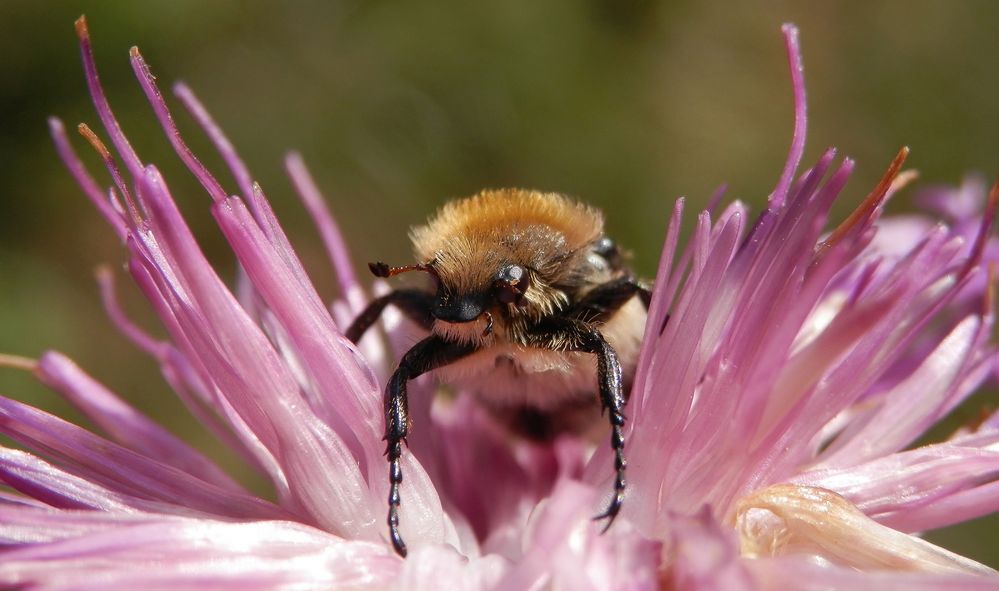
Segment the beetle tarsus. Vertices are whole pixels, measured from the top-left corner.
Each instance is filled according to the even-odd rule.
[[[389,487],[387,524],[389,528],[389,537],[396,552],[404,558],[408,552],[399,530],[399,507],[401,503],[401,495],[400,486],[403,481],[401,462],[403,447],[408,431],[408,400],[407,387],[408,381],[470,353],[474,348],[447,342],[436,336],[429,336],[418,343],[405,354],[387,383],[384,398],[386,455],[389,462]]]

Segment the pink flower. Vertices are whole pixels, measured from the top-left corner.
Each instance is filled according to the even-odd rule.
[[[744,204],[733,202],[718,215],[704,211],[687,246],[677,243],[685,203],[679,199],[669,224],[628,412],[629,489],[622,515],[604,536],[591,520],[609,492],[610,452],[567,437],[547,446],[511,442],[469,396],[434,402],[434,382],[421,378],[410,389],[414,426],[406,455],[402,531],[412,551],[406,561],[393,554],[383,526],[388,485],[382,453],[381,383],[414,328],[387,312],[388,344],[369,336],[356,349],[339,331],[367,302],[336,226],[298,155],[288,156],[289,174],[321,232],[344,295],[329,311],[314,290],[264,196],[233,149],[187,86],[174,87],[180,102],[208,134],[236,178],[236,194],[229,193],[185,146],[141,54],[132,50],[132,67],[171,143],[212,200],[212,212],[240,262],[240,278],[231,290],[204,258],[157,169],[135,154],[113,115],[97,78],[84,19],[77,23],[91,94],[117,160],[89,128],[80,128],[106,162],[113,185],[103,189],[78,160],[58,119],[50,122],[55,145],[70,171],[128,250],[128,271],[154,308],[170,338],[158,341],[130,322],[116,305],[110,270],[98,275],[109,316],[122,333],[159,362],[164,376],[195,416],[274,484],[275,501],[254,497],[216,465],[53,351],[36,361],[6,356],[0,362],[30,369],[89,416],[107,438],[10,399],[0,398],[0,431],[32,451],[0,448],[0,477],[13,491],[0,493],[0,585],[49,588],[430,589],[855,589],[998,588],[995,571],[919,539],[914,534],[999,510],[999,414],[938,444],[911,449],[915,440],[994,372],[992,281],[983,265],[999,189],[993,189],[983,215],[984,187],[962,189],[961,201],[928,197],[955,222],[951,228],[930,219],[878,220],[884,201],[904,183],[902,151],[868,199],[842,225],[825,235],[826,218],[854,165],[829,151],[810,169],[797,176],[805,129],[804,85],[795,28],[785,27],[796,101],[795,135],[787,164],[764,212],[751,224]]]

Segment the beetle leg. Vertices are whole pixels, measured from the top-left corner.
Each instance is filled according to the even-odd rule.
[[[394,548],[399,555],[405,557],[407,553],[407,549],[399,531],[400,486],[403,479],[401,464],[402,449],[408,433],[408,408],[407,389],[408,381],[436,368],[446,365],[474,351],[474,347],[447,342],[436,336],[431,336],[424,339],[411,348],[402,358],[399,365],[387,383],[384,398],[386,455],[389,463],[389,476],[390,488],[388,498],[389,507],[387,521],[390,539]]]
[[[623,409],[626,402],[623,389],[622,371],[615,351],[595,328],[586,334],[584,351],[596,354],[598,362],[598,371],[599,393],[602,407],[607,413],[611,427],[610,443],[614,456],[614,464],[615,474],[612,499],[604,511],[593,519],[608,518],[603,531],[608,530],[622,506],[626,484],[625,472],[627,463],[624,452],[624,439],[623,430],[625,423]]]
[[[593,519],[608,519],[604,532],[612,524],[622,505],[626,486],[626,461],[624,449],[625,444],[623,430],[626,421],[623,411],[626,401],[623,385],[622,370],[616,353],[597,328],[587,323],[576,320],[563,320],[542,324],[530,340],[532,346],[548,349],[591,353],[597,356],[598,391],[602,409],[606,411],[611,427],[610,445],[614,454],[614,470],[613,495],[606,509]]]
[[[356,344],[364,334],[380,317],[385,308],[392,303],[408,318],[429,331],[433,321],[431,314],[434,299],[433,295],[423,291],[412,289],[400,289],[388,293],[371,301],[368,305],[354,320],[344,333],[347,338]]]
[[[631,277],[621,277],[598,286],[585,295],[569,312],[570,317],[587,322],[593,322],[600,323],[606,320],[616,312],[633,297],[637,295],[647,309],[651,298],[651,292],[646,284]]]

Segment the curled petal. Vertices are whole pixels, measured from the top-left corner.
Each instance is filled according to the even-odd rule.
[[[736,509],[735,521],[743,555],[751,557],[771,557],[798,554],[821,557],[833,563],[865,571],[889,570],[918,571],[941,574],[997,574],[992,569],[915,537],[884,526],[866,516],[843,497],[827,489],[790,485],[774,485],[740,500]]]

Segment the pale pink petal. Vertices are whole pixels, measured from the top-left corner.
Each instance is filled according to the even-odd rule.
[[[887,525],[906,531],[924,531],[972,520],[999,511],[999,482],[993,481],[948,495],[933,503],[912,508],[897,515],[890,515],[879,519]]]
[[[888,262],[892,262],[903,259],[917,247],[931,232],[938,222],[926,217],[918,215],[894,215],[884,218],[879,222],[877,231],[868,248],[870,254]]]
[[[167,321],[175,342],[185,344],[187,358],[197,361],[201,378],[212,385],[280,463],[296,500],[327,528],[343,528],[377,537],[373,515],[365,515],[364,510],[373,507],[366,497],[369,493],[354,459],[340,437],[315,415],[302,397],[299,385],[264,334],[226,288],[205,259],[156,171],[150,167],[142,185],[142,197],[150,214],[150,232],[141,235],[143,242],[134,242],[134,252],[147,260],[138,259],[157,284],[158,293],[173,315]]]
[[[359,292],[360,287],[350,259],[349,251],[339,226],[330,211],[329,206],[309,172],[301,155],[294,151],[285,157],[285,167],[298,196],[305,206],[317,228],[336,276],[338,285],[344,298],[351,306],[352,311],[355,315],[361,311],[361,304],[355,296]]]
[[[76,23],[88,86],[99,115],[115,146],[121,154],[134,182],[139,183],[144,177],[143,165],[125,137],[113,115],[99,82],[91,48],[85,19],[81,17]],[[286,488],[284,475],[259,441],[258,435],[247,429],[241,417],[230,417],[241,440],[236,442],[235,448],[258,465],[268,470],[280,492]],[[153,286],[153,264],[149,263],[144,267],[133,258],[129,265],[134,277],[159,313],[162,321],[169,327],[176,323],[171,310],[155,293]],[[186,377],[186,387],[180,389],[181,395],[193,384],[212,384],[210,377],[205,375],[195,376],[188,362],[175,355],[171,360],[172,367],[164,363],[164,373],[170,378]],[[127,238],[127,244],[137,248],[141,243],[136,237],[145,235],[147,242],[156,243],[148,233],[148,224],[137,218],[141,212],[131,209],[133,219],[129,220],[134,230]],[[232,407],[219,398],[215,389],[209,386],[191,388],[195,394],[202,395],[206,402],[224,416]],[[223,441],[227,439],[224,429],[218,427],[210,414],[201,412],[196,405],[185,399],[192,411],[204,421]],[[80,167],[72,154],[63,148],[59,150],[68,166],[79,177],[75,170]],[[198,176],[209,190],[216,189],[216,194],[222,191],[211,175]],[[148,261],[161,258],[149,252],[137,256]],[[54,133],[57,145],[65,141],[64,134]],[[116,224],[115,220],[109,217],[111,223]]]
[[[71,510],[46,507],[8,506],[0,505],[0,546],[12,547],[76,538],[93,533],[115,530],[120,527],[138,524],[157,523],[167,523],[173,520],[182,520],[190,518],[158,512],[148,512],[136,510],[108,512],[101,510]],[[9,548],[0,548],[0,557],[4,551]],[[202,519],[204,515],[195,515]],[[153,503],[148,506],[153,509]]]
[[[658,589],[659,543],[645,538],[624,523],[601,536],[598,527],[592,520],[593,505],[596,495],[594,489],[564,478],[557,485],[550,498],[540,505],[528,526],[523,556],[495,587],[495,591],[510,591],[539,588],[594,590],[651,590]]]
[[[991,324],[978,317],[968,317],[953,330],[908,378],[866,405],[878,403],[878,410],[862,418],[862,427],[840,436],[834,445],[835,452],[823,454],[823,466],[835,467],[868,460],[892,453],[911,443],[953,407],[951,400],[958,392],[963,378],[975,359],[975,352],[981,349]]]
[[[789,556],[776,559],[746,561],[746,566],[750,570],[760,589],[770,591],[854,591],[868,589],[882,591],[994,591],[999,588],[999,581],[995,577],[970,575],[936,574],[906,571],[863,571],[835,566],[825,561],[796,556]]]
[[[171,315],[163,320],[170,328],[181,329],[173,335],[188,359],[196,359],[199,379],[221,395],[217,403],[224,415],[230,407],[285,469],[280,476],[286,478],[296,506],[304,507],[328,527],[368,533],[371,538],[377,536],[373,517],[358,513],[358,508],[371,508],[374,503],[360,500],[368,493],[355,464],[336,435],[327,426],[309,415],[301,401],[298,389],[259,330],[243,312],[204,259],[174,205],[158,172],[150,166],[145,171],[121,134],[96,81],[88,42],[84,36],[83,51],[96,103],[117,147],[128,151],[124,160],[138,184],[136,193],[148,215],[128,241],[146,274],[157,283],[158,296],[165,300]],[[153,105],[161,119],[170,123],[168,114],[138,53],[133,50],[133,62],[144,89],[153,96]],[[193,156],[185,159],[206,188],[218,199],[224,198],[214,177],[198,166]],[[189,155],[179,138],[173,138],[183,158]],[[341,475],[335,479],[323,475],[331,472]],[[256,397],[246,397],[247,392],[256,392]],[[233,363],[242,366],[236,372]]]
[[[332,431],[318,437],[325,442],[309,444],[311,456],[336,440],[330,437],[335,433],[352,453],[362,473],[380,457],[377,423],[379,395],[347,397],[335,395],[343,391],[358,392],[372,385],[371,373],[334,328],[258,187],[243,187],[254,206],[255,219],[247,219],[238,199],[225,200],[215,178],[200,164],[181,139],[143,58],[133,49],[132,60],[137,77],[179,155],[218,203],[216,214],[254,284],[291,339],[317,387],[320,414],[332,423]],[[201,258],[157,174],[148,169],[142,181],[154,233],[166,239],[164,251],[182,270],[190,257]],[[332,504],[322,490],[340,489],[321,476],[326,470],[292,473],[293,468],[284,470],[295,500],[330,528],[335,523],[371,523],[367,517],[338,512],[358,504],[357,493],[348,493],[354,502],[346,504],[347,496]],[[446,537],[448,528],[430,482],[411,458],[407,458],[411,517],[408,524],[418,533],[409,537],[418,539]],[[218,146],[242,186],[249,182],[248,174],[230,145],[190,92],[180,86],[179,95]],[[186,277],[196,291],[199,287],[198,275],[209,275],[189,265],[177,275]],[[387,486],[381,478],[372,484],[378,492]],[[256,434],[262,432],[241,412]],[[342,465],[346,459],[342,456],[333,462]],[[296,466],[296,462],[285,460],[281,464]],[[245,382],[248,376],[240,375],[238,380]],[[253,234],[260,229],[265,237]],[[296,476],[305,480],[296,484]],[[281,438],[283,428],[275,433]],[[369,508],[374,503],[360,503]],[[227,397],[236,408],[239,404]],[[315,425],[320,431],[328,427]]]
[[[158,358],[163,376],[193,415],[221,441],[225,442],[251,465],[270,477],[278,492],[279,497],[284,501],[290,498],[285,475],[272,454],[263,444],[258,436],[225,400],[203,366],[196,358],[190,359],[175,346],[163,346]],[[138,287],[144,294],[168,332],[178,339],[177,344],[191,350],[188,342],[174,312],[170,307],[171,299],[168,292],[161,290],[154,276],[153,266],[134,239],[130,239],[128,243],[137,254],[128,262],[128,268]]]
[[[981,214],[989,188],[985,178],[980,175],[968,175],[959,186],[946,185],[926,186],[919,189],[914,198],[917,203],[928,210],[945,215],[952,221],[959,222],[977,219]]]
[[[960,438],[947,442],[897,453],[846,468],[812,470],[794,478],[795,483],[828,488],[846,497],[861,510],[881,523],[903,531],[919,532],[969,520],[999,510],[999,496],[994,494],[999,480],[999,432],[994,431],[987,434]]]
[[[40,380],[62,394],[115,440],[125,446],[144,455],[175,467],[191,475],[234,492],[246,493],[244,489],[225,473],[213,462],[140,412],[84,372],[68,358],[57,352],[47,352],[39,359],[36,372]]]
[[[296,345],[296,350],[326,405],[321,408],[329,411],[326,417],[337,434],[349,441],[348,434],[353,436],[362,471],[384,469],[380,435],[382,419],[378,411],[381,395],[373,381],[373,375],[358,355],[355,348],[336,331],[328,313],[311,291],[289,289],[291,278],[276,258],[268,256],[268,248],[248,212],[238,199],[230,198],[214,209],[218,221],[254,284]],[[410,518],[404,521],[404,529],[409,528],[409,539],[443,541],[451,534],[433,484],[415,459],[406,455],[406,505],[401,511]],[[372,486],[387,498],[387,477],[375,471]],[[342,397],[341,392],[353,392],[354,396]],[[310,488],[321,489],[322,485],[315,483]]]
[[[336,329],[328,312],[312,290],[295,289],[291,272],[271,250],[268,243],[240,200],[231,198],[213,210],[220,225],[251,280],[291,340],[304,370],[319,393],[318,398],[334,429],[345,438],[350,434],[355,442],[350,446],[360,460],[381,463],[381,394],[372,374],[354,348]],[[341,392],[352,392],[353,396],[341,396]]]
[[[265,518],[286,517],[287,513],[272,504],[246,494],[227,490],[189,475],[174,467],[157,461],[101,438],[81,428],[32,407],[0,397],[0,432],[25,445],[63,464],[66,471],[107,488],[137,497],[185,506],[202,512],[223,516]]]
[[[649,373],[644,382],[637,380],[633,395],[637,394],[640,398],[654,396],[658,398],[654,411],[649,411],[636,417],[630,447],[639,452],[631,454],[630,460],[633,486],[642,496],[634,496],[636,502],[626,505],[625,511],[636,510],[641,515],[654,515],[657,511],[644,503],[658,504],[658,486],[667,476],[671,462],[676,456],[655,452],[664,449],[669,450],[676,447],[675,438],[683,431],[678,427],[684,423],[695,398],[695,388],[703,374],[703,368],[711,354],[710,340],[716,335],[702,332],[709,321],[709,308],[702,303],[717,296],[723,277],[735,249],[741,228],[741,217],[729,221],[717,244],[705,261],[702,271],[691,279],[695,286],[685,289],[687,297],[671,315],[665,330],[659,340],[657,353],[661,360],[650,364]],[[663,386],[669,384],[669,391]]]
[[[385,589],[396,577],[403,562],[382,545],[347,541],[306,526],[288,522],[225,523],[206,520],[173,519],[156,522],[124,524],[114,529],[8,551],[0,565],[0,584],[7,586],[29,586],[50,589],[192,589],[328,590],[332,588]]]
[[[400,573],[391,588],[400,591],[437,591],[444,588],[456,591],[486,591],[493,588],[509,568],[509,562],[497,555],[475,558],[465,556],[448,546],[428,546],[410,553],[404,563]]]
[[[756,343],[778,343],[764,351],[778,359],[782,348],[790,347],[796,333],[796,324],[806,317],[825,280],[835,271],[835,257],[827,256],[820,267],[825,274],[813,270],[802,287],[796,287],[793,277],[803,275],[811,252],[801,246],[813,243],[820,228],[813,219],[827,208],[846,179],[850,166],[844,165],[821,191],[817,183],[831,162],[831,151],[796,187],[797,193],[788,206],[787,219],[770,215],[770,222],[756,224],[729,268],[727,256],[713,272],[715,282],[704,287],[698,282],[705,271],[693,271],[684,290],[687,294],[671,312],[671,320],[655,349],[664,361],[656,364],[664,371],[649,381],[655,385],[668,384],[683,396],[665,395],[663,402],[637,419],[634,447],[631,464],[643,461],[643,450],[649,450],[650,460],[658,465],[650,479],[651,483],[666,477],[666,488],[674,488],[669,482],[695,484],[691,477],[668,468],[673,461],[707,483],[719,480],[699,469],[700,465],[712,465],[723,474],[732,472],[711,458],[714,450],[725,449],[705,443],[717,435],[729,437],[734,445],[743,445],[736,429],[755,422],[752,411],[753,397],[741,400],[730,395],[733,389],[757,388],[759,400],[765,400],[766,384],[774,380],[773,363],[743,361],[736,367],[742,375],[730,373],[736,368],[725,363],[730,355],[745,355],[748,337]],[[675,373],[686,367],[684,348],[693,346],[696,338],[702,339],[700,364],[687,368],[683,378]],[[706,500],[703,490],[670,497],[670,501],[693,510]],[[676,428],[685,421],[685,413],[676,410],[676,400],[689,400],[697,390],[697,405],[685,429]],[[765,284],[786,285],[782,296],[791,302],[790,308],[781,305],[777,294],[753,293],[754,286]],[[658,503],[659,489],[637,483],[635,497]],[[750,294],[759,307],[752,315],[731,309]],[[719,418],[738,410],[746,415],[725,429],[717,429]],[[643,441],[642,432],[659,433],[660,441]],[[688,318],[684,306],[691,301],[698,313]],[[715,350],[723,336],[731,352]],[[788,260],[795,272],[775,263],[782,258]],[[752,376],[754,369],[770,372],[770,377]],[[768,239],[789,232],[795,237],[784,240]],[[652,454],[651,450],[668,449],[666,454]],[[642,467],[637,478],[649,476]],[[771,315],[779,315],[780,321],[775,323]],[[723,450],[721,456],[736,458]],[[764,279],[771,274],[777,282]],[[755,255],[761,258],[759,263],[753,263]],[[641,375],[636,381],[636,393],[639,387]],[[739,337],[738,327],[747,337]],[[777,250],[764,255],[769,247]],[[774,332],[784,334],[778,340]],[[694,461],[688,454],[700,457]]]
[[[671,515],[668,543],[665,551],[669,568],[663,575],[667,588],[712,591],[751,591],[757,588],[747,570],[745,563],[740,557],[738,543],[732,530],[721,527],[706,508],[694,516]]]
[[[127,232],[127,225],[122,214],[113,207],[98,184],[89,173],[86,168],[73,149],[66,135],[65,129],[61,120],[51,116],[48,121],[51,135],[59,155],[76,182],[83,190],[86,195],[113,229],[120,239],[124,239]]]
[[[768,202],[768,209],[774,209],[780,207],[786,198],[788,189],[804,152],[807,128],[807,104],[806,100],[802,57],[799,42],[798,28],[791,24],[784,24],[782,28],[790,69],[795,111],[794,132],[788,158],[778,184]]]
[[[921,268],[919,274],[912,276],[903,275],[901,269],[883,284],[865,295],[866,300],[881,299],[891,305],[877,321],[867,325],[868,330],[846,358],[830,359],[827,365],[816,368],[825,374],[808,395],[783,418],[780,428],[773,431],[763,440],[755,453],[756,457],[744,466],[743,494],[772,482],[787,478],[809,459],[813,450],[806,445],[821,429],[822,425],[831,420],[848,405],[864,396],[880,375],[904,354],[906,344],[911,342],[932,316],[953,295],[956,282],[952,274],[937,280],[936,274]],[[951,255],[946,242],[936,245],[912,260],[913,264],[929,259],[946,265]],[[839,314],[833,323],[852,321],[848,315]]]
[[[0,480],[12,488],[44,503],[48,506],[65,509],[84,509],[121,514],[127,514],[139,511],[164,514],[210,516],[219,516],[191,508],[181,503],[162,500],[152,500],[103,486],[67,472],[26,452],[4,448],[0,448]],[[276,511],[271,516],[279,515]]]
[[[996,572],[986,566],[948,551],[916,537],[886,527],[869,518],[842,497],[826,489],[791,485],[775,485],[742,499],[736,510],[735,520],[743,556],[763,558],[795,554],[820,557],[833,563],[861,570],[914,570],[940,574],[970,574],[995,576]]]

